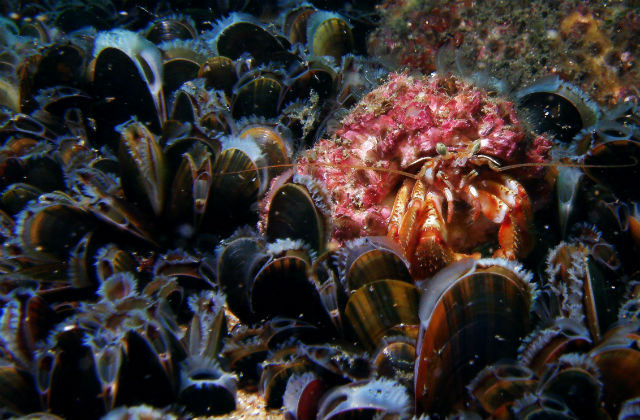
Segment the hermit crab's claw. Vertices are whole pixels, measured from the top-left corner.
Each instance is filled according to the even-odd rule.
[[[495,223],[499,223],[498,240],[500,248],[494,252],[494,257],[511,259],[512,260],[526,256],[533,246],[532,210],[528,196],[523,186],[512,178],[502,176],[497,180],[484,179],[477,182],[478,202],[481,211],[484,215]]]

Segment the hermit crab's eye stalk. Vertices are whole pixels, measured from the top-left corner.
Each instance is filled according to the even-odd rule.
[[[444,157],[447,155],[448,151],[448,150],[445,144],[440,142],[439,141],[436,145],[436,150],[438,153],[440,155]]]
[[[471,150],[471,154],[472,156],[477,154],[479,151],[481,147],[482,143],[480,139],[474,141]]]

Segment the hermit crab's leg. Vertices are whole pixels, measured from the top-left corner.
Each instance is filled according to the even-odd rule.
[[[442,197],[429,190],[423,176],[426,165],[416,181],[405,180],[396,196],[389,222],[388,237],[398,243],[404,251],[406,257],[410,260],[411,272],[414,278],[423,278],[434,273],[453,259],[453,253],[446,243],[446,225],[442,215]]]
[[[492,179],[481,179],[473,184],[475,196],[481,212],[494,222],[500,224],[498,235],[499,249],[494,252],[494,257],[514,259],[526,256],[533,244],[532,236],[533,232],[531,203],[523,186],[513,179],[505,176],[500,176],[500,182]]]
[[[422,214],[416,225],[418,232],[414,232],[412,236],[417,239],[406,249],[406,253],[411,262],[411,273],[414,278],[422,278],[433,275],[437,271],[460,257],[454,252],[447,243],[447,227],[442,214],[443,197],[433,192],[429,192],[426,196]]]

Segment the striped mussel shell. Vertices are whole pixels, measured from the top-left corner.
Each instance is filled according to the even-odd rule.
[[[290,44],[287,38],[275,33],[252,16],[247,14],[234,12],[216,23],[213,29],[204,35],[205,39],[210,39],[215,47],[217,55],[228,57],[234,60],[238,58],[243,54],[247,54],[260,64],[270,61],[287,61],[293,58],[288,51]]]
[[[614,293],[611,282],[605,277],[594,257],[609,249],[602,240],[593,245],[581,242],[561,243],[550,251],[547,258],[546,272],[548,281],[552,289],[559,298],[559,311],[562,316],[573,319],[586,325],[591,335],[593,342],[599,342],[603,334],[616,319],[618,307],[617,297]]]
[[[552,397],[542,394],[529,393],[515,402],[513,409],[513,418],[520,420],[530,420],[542,418],[545,419],[570,420],[579,420],[564,403]]]
[[[349,328],[365,349],[372,351],[378,347],[384,336],[405,335],[415,338],[418,322],[418,312],[419,292],[408,272],[408,265],[401,253],[386,237],[368,237],[347,242],[338,255],[341,282],[347,294],[347,300],[344,312]]]
[[[312,55],[319,56],[328,56],[332,57],[338,62],[342,56],[352,51],[354,47],[354,39],[352,31],[352,27],[345,18],[338,14],[333,12],[318,10],[309,16],[306,23],[306,35],[307,47]]]
[[[530,332],[530,309],[534,295],[534,288],[531,283],[532,275],[517,264],[499,259],[465,259],[448,266],[423,283],[419,309],[420,331],[417,347],[417,358],[415,376],[415,390],[417,405],[419,412],[447,414],[466,396],[465,386],[485,366],[503,358],[514,358],[521,338]]]
[[[331,230],[328,194],[324,188],[318,183],[306,176],[295,175],[291,178],[290,173],[286,173],[274,180],[264,201],[261,213],[260,227],[268,240],[287,239],[301,240],[319,255],[327,249]]]
[[[635,201],[640,199],[637,188],[633,181],[639,175],[638,162],[640,155],[640,111],[638,107],[626,102],[611,110],[606,114],[606,118],[591,129],[581,133],[577,140],[582,152],[581,160],[585,173],[598,184],[605,187],[614,193],[616,197],[622,200]]]
[[[160,17],[149,23],[146,29],[143,30],[145,37],[156,45],[166,41],[180,40],[195,39],[197,35],[194,22],[189,16],[179,15],[168,15],[170,16]]]
[[[510,360],[502,360],[481,370],[467,386],[467,390],[481,408],[493,418],[506,419],[510,418],[510,410],[514,403],[525,395],[535,391],[538,379],[532,371],[523,364]]]
[[[272,408],[280,408],[283,404],[283,399],[288,382],[291,376],[304,373],[311,370],[312,364],[308,359],[299,356],[297,347],[295,345],[285,347],[271,354],[262,364],[262,372],[259,387],[267,407]]]
[[[246,236],[236,237],[218,251],[218,281],[222,289],[227,295],[230,310],[245,322],[253,322],[280,316],[302,319],[313,324],[331,325],[330,316],[320,296],[319,286],[310,274],[312,261],[316,253],[300,240],[280,239],[267,243],[259,236],[250,234]]]
[[[546,365],[545,371],[540,378],[538,386],[538,392],[545,394],[565,403],[570,410],[579,418],[587,418],[591,416],[597,416],[601,409],[602,387],[599,369],[592,359],[586,354],[569,353],[560,357],[556,362]]]
[[[640,325],[637,321],[618,324],[608,330],[600,344],[595,347],[589,352],[589,356],[597,366],[603,386],[602,400],[604,408],[612,418],[617,416],[626,400],[640,396],[640,349],[638,348]]]
[[[555,362],[565,354],[588,351],[592,347],[593,343],[589,331],[583,324],[576,320],[568,318],[559,317],[553,320],[551,325],[545,328],[534,331],[524,338],[518,352],[518,360],[539,375],[543,373],[545,366]]]

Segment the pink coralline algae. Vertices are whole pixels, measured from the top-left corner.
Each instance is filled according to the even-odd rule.
[[[420,167],[419,160],[427,157],[442,159],[443,144],[450,156],[464,156],[462,152],[473,150],[474,155],[490,156],[502,166],[524,163],[540,163],[548,160],[551,143],[546,137],[530,138],[518,118],[513,103],[503,98],[489,96],[487,92],[457,78],[436,75],[416,77],[405,74],[392,74],[388,82],[368,94],[349,114],[331,139],[323,139],[299,160],[298,174],[309,175],[326,188],[330,196],[334,239],[341,241],[360,236],[385,235],[395,195],[404,175],[392,171],[417,172]],[[541,180],[545,167],[528,166],[508,171],[509,174],[525,184]],[[472,171],[474,165],[459,157],[451,165],[447,176],[456,177]]]

